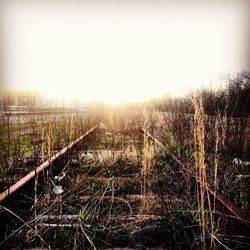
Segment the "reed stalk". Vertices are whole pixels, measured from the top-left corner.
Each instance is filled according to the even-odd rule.
[[[204,112],[202,102],[202,100],[194,96],[192,100],[195,109],[194,120],[194,143],[195,151],[194,149],[195,166],[197,181],[197,190],[198,210],[198,214],[200,229],[200,239],[201,249],[206,249],[206,240],[205,242],[206,234],[206,228],[205,205],[205,196],[206,174],[205,156],[205,152],[204,145],[205,147],[204,119]]]
[[[145,110],[143,113],[144,117],[144,127],[143,144],[143,148],[142,167],[141,173],[142,179],[142,196],[140,214],[144,214],[147,212],[149,204],[148,203],[147,196],[148,190],[149,172],[151,167],[150,160],[150,148],[148,135],[147,130],[148,132],[149,122],[149,117]]]

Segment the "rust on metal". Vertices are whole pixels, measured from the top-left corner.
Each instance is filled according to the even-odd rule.
[[[246,225],[250,228],[250,220],[247,215],[246,216],[240,208],[239,208],[227,198],[217,190],[216,189],[214,186],[210,185],[207,185],[205,186],[207,190],[211,194],[222,204],[236,217],[240,220]]]
[[[42,171],[49,167],[54,161],[64,154],[75,145],[92,132],[99,126],[99,123],[93,127],[88,131],[77,139],[65,147],[43,163],[37,167],[32,171],[17,182],[13,185],[0,194],[0,202],[2,202],[7,198],[9,197],[14,193],[38,174]]]
[[[211,194],[225,207],[238,219],[243,222],[246,226],[250,228],[250,218],[239,208],[221,193],[217,190],[214,186],[206,184],[205,187],[207,191]],[[156,144],[168,150],[170,149],[162,143],[152,135],[144,129],[142,127],[142,131],[147,134],[147,136],[153,140]],[[175,156],[172,158],[180,164],[180,162]]]

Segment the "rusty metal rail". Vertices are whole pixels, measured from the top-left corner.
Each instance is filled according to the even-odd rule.
[[[215,197],[217,201],[218,201],[232,213],[237,219],[241,221],[249,228],[250,228],[250,218],[239,208],[221,193],[217,190],[214,186],[206,184],[205,187],[208,192],[209,193]],[[159,146],[165,149],[169,150],[170,148],[165,145],[148,132],[143,128],[141,130],[152,140]],[[174,155],[172,155],[172,158],[179,164],[183,165],[178,158]]]
[[[250,220],[246,214],[239,208],[227,198],[217,190],[214,186],[206,184],[208,185],[204,186],[206,187],[207,191],[211,194],[223,205],[236,217],[244,223],[250,230]]]
[[[13,185],[0,194],[0,202],[2,202],[7,198],[9,197],[18,190],[25,184],[28,182],[42,171],[49,167],[51,164],[61,156],[63,155],[70,149],[78,143],[88,135],[94,131],[99,125],[99,123],[93,127],[88,131],[77,139],[65,147],[43,163],[37,167],[32,171],[17,182]]]

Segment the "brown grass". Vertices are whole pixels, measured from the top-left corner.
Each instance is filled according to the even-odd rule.
[[[205,192],[206,176],[205,153],[204,146],[205,148],[204,125],[204,114],[203,107],[201,99],[194,97],[193,100],[193,104],[195,108],[194,121],[194,142],[195,150],[194,154],[195,160],[195,167],[197,179],[197,189],[198,209],[198,213],[200,228],[200,233],[201,249],[206,249],[206,245],[205,241],[206,235],[206,230],[205,207]]]

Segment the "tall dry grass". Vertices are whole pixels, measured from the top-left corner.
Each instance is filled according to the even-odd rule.
[[[147,132],[149,128],[149,117],[146,111],[143,112],[144,120],[144,126],[143,143],[143,147],[142,166],[141,172],[142,182],[142,191],[143,199],[142,197],[141,203],[140,214],[145,214],[147,211],[149,206],[147,198],[148,189],[149,179],[149,174],[151,166],[150,159],[150,147],[149,140]]]
[[[194,152],[195,164],[195,168],[197,180],[197,192],[198,210],[198,214],[200,229],[200,237],[201,249],[206,249],[206,228],[205,205],[205,194],[206,176],[205,153],[205,149],[204,116],[204,112],[202,102],[202,100],[194,96],[192,100],[195,109],[194,120],[194,146],[195,150]]]

